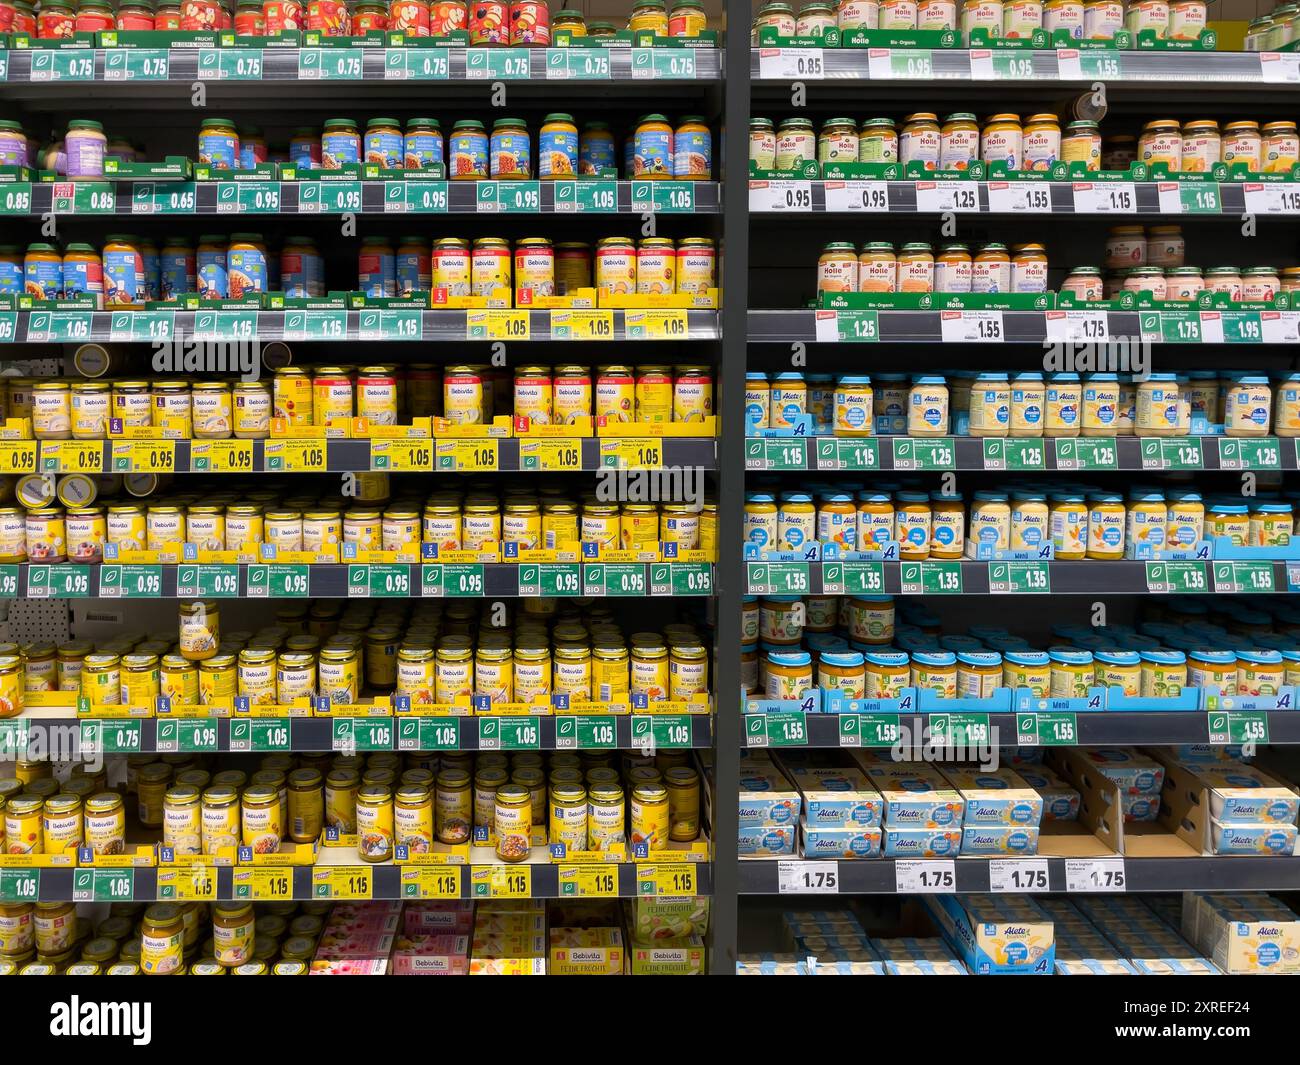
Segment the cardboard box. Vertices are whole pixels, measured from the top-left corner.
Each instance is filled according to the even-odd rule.
[[[1198,895],[1185,897],[1184,908],[1193,907],[1199,914],[1192,920],[1198,932],[1193,945],[1213,960],[1218,967],[1229,974],[1273,974],[1292,975],[1300,973],[1300,917],[1281,904],[1272,900],[1266,906],[1246,906],[1230,897]]]
[[[1245,856],[1282,856],[1295,854],[1298,828],[1292,824],[1263,823],[1259,824],[1222,824],[1211,817],[1210,824],[1210,853],[1222,856],[1234,855]]]
[[[931,895],[925,897],[924,905],[957,955],[974,974],[1025,975],[1052,975],[1055,967],[1054,928],[1048,915],[1029,899],[1012,900],[1012,896],[983,896]]]
[[[623,975],[625,953],[621,930],[613,927],[597,928],[571,928],[557,927],[551,929],[549,935],[549,962],[551,975]]]
[[[1162,787],[1164,771],[1161,763],[1132,748],[1081,748],[1081,752],[1098,772],[1113,782],[1125,793],[1131,795],[1159,795]]]
[[[885,857],[908,858],[956,857],[960,852],[963,832],[958,828],[939,829],[933,828],[894,828],[886,826],[883,831],[883,841],[882,852]]]
[[[1043,799],[1016,771],[1004,768],[992,771],[971,771],[949,767],[943,770],[943,774],[965,801],[963,826],[1030,826],[1037,828],[1043,816]]]
[[[776,826],[740,827],[738,831],[738,854],[742,856],[789,856],[794,854],[797,829],[793,824],[789,826]]]
[[[942,774],[926,766],[893,764],[886,766],[869,764],[863,768],[868,778],[880,793],[885,804],[884,825],[888,828],[931,829],[959,828],[963,821],[965,801]]]
[[[474,928],[474,904],[472,900],[422,900],[408,903],[403,913],[403,930],[409,936],[443,934],[468,935]]]
[[[1037,826],[978,825],[963,827],[961,851],[962,855],[1032,855],[1037,853],[1040,831]]]
[[[693,935],[682,939],[657,941],[653,944],[634,944],[631,949],[631,975],[701,975],[704,970],[705,948],[703,938]]]
[[[788,776],[801,793],[803,800],[803,818],[808,824],[818,828],[860,828],[880,825],[884,806],[882,798],[871,786],[866,777],[858,769],[803,766],[795,766],[787,769]]]
[[[802,851],[805,858],[865,859],[877,857],[881,854],[882,830],[878,827],[811,827],[805,822],[800,823],[803,844]]]
[[[1081,799],[1079,791],[1062,781],[1046,767],[1027,765],[1018,767],[1016,771],[1026,784],[1037,792],[1043,803],[1042,821],[1077,821]]]
[[[781,772],[772,766],[757,763],[742,766],[740,776],[739,807],[739,823],[742,828],[752,828],[766,826],[789,826],[792,830],[799,820],[802,802],[800,794]]]
[[[1224,824],[1269,822],[1283,824],[1295,824],[1300,810],[1300,795],[1274,778],[1253,767],[1238,763],[1223,762],[1216,765],[1191,767],[1198,782],[1209,791],[1210,815],[1217,821]]]
[[[467,975],[468,969],[470,941],[468,935],[437,934],[431,935],[399,936],[395,942],[392,957],[392,971],[394,975]]]

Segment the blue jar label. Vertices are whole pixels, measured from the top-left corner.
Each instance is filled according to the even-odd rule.
[[[553,178],[566,179],[575,176],[577,170],[578,138],[573,131],[543,131],[539,136],[538,174],[540,178]]]
[[[443,137],[439,133],[427,132],[407,133],[404,140],[404,166],[408,169],[427,169],[437,165],[445,165]]]
[[[356,133],[347,133],[324,133],[321,139],[321,164],[324,169],[338,169],[347,164],[360,163],[360,138]]]
[[[501,131],[492,133],[490,144],[491,173],[493,178],[506,179],[525,179],[531,176],[531,149],[529,136],[525,133]]]
[[[365,162],[378,165],[387,169],[401,169],[403,164],[404,150],[403,136],[399,133],[388,131],[368,131],[365,136]]]
[[[144,278],[143,263],[140,256],[136,252],[104,251],[103,256],[104,284],[106,301],[110,303],[131,303],[143,301],[146,287]]]
[[[200,252],[197,257],[198,271],[198,290],[201,297],[206,299],[227,298],[229,292],[226,253]]]
[[[712,157],[711,134],[706,131],[690,131],[678,134],[673,145],[673,177],[680,179],[706,179],[712,174]]]
[[[208,164],[218,170],[233,170],[239,166],[242,156],[237,136],[223,133],[201,132],[199,136],[199,162]]]
[[[476,132],[453,134],[450,139],[450,178],[461,179],[488,178],[488,139],[486,134]]]
[[[673,172],[673,136],[671,132],[656,130],[637,130],[634,139],[633,175],[636,178],[655,177],[670,177]]]

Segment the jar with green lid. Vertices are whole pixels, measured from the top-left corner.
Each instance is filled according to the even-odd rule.
[[[792,171],[801,169],[804,164],[816,160],[817,141],[811,120],[800,118],[790,118],[782,121],[777,131],[775,161],[775,169],[779,171]]]
[[[898,134],[894,121],[887,118],[877,118],[864,121],[858,131],[858,152],[857,161],[864,163],[883,163],[894,162],[898,160],[899,142]]]
[[[571,38],[580,38],[588,35],[588,29],[585,17],[581,11],[566,8],[558,11],[551,17],[551,28],[553,38],[557,38],[561,32],[565,33]]]
[[[321,140],[321,165],[323,169],[341,169],[344,165],[360,164],[362,155],[362,143],[357,123],[350,119],[336,119],[325,120]]]
[[[859,136],[857,124],[852,118],[828,118],[824,123],[818,136],[817,147],[817,160],[822,165],[838,162],[855,163],[859,158]]]
[[[634,32],[652,33],[659,38],[669,36],[668,14],[664,0],[634,0],[634,4],[628,20],[628,29]]]
[[[483,123],[475,120],[460,120],[455,122],[448,140],[448,179],[453,180],[487,180],[489,172],[489,142]]]
[[[669,10],[668,33],[670,37],[697,37],[707,30],[708,20],[702,3],[698,0],[673,0]]]
[[[615,24],[604,21],[590,21],[587,25],[587,35],[594,38],[603,38],[614,37],[618,34],[618,29]]]
[[[749,124],[749,143],[750,147],[749,158],[752,167],[761,170],[771,170],[775,168],[776,152],[776,133],[772,120],[765,118],[751,118]]]
[[[792,6],[787,3],[767,3],[762,6],[754,20],[751,32],[751,45],[758,46],[761,32],[764,28],[771,28],[778,37],[792,37],[796,35],[797,20]]]
[[[835,10],[831,4],[815,0],[800,7],[797,18],[795,36],[802,37],[822,38],[827,29],[837,29],[837,20]]]

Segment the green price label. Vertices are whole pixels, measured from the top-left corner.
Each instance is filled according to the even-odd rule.
[[[1046,468],[1044,441],[1036,439],[985,438],[983,442],[983,464],[985,470],[1008,471],[1030,471],[1042,470]]]
[[[0,598],[16,598],[18,590],[19,570],[18,565],[0,565]]]
[[[0,873],[0,902],[11,903],[35,903],[39,897],[39,889],[40,869],[1,868]]]
[[[645,564],[617,564],[591,563],[583,565],[583,594],[590,596],[643,596],[647,593]],[[543,579],[543,595],[548,585]]]
[[[835,325],[838,343],[877,342],[880,337],[878,312],[870,310],[836,311]]]
[[[92,868],[78,868],[73,871],[73,881],[72,902],[126,902],[133,900],[135,871],[131,868],[112,869]]]
[[[1273,592],[1275,588],[1273,564],[1267,561],[1215,561],[1213,565],[1214,589],[1215,593],[1232,593],[1236,594]]]
[[[1275,437],[1265,437],[1252,439],[1220,437],[1218,441],[1220,469],[1229,470],[1268,470],[1279,469],[1281,465],[1281,450],[1279,440]]]
[[[111,719],[102,721],[94,720],[80,721],[80,742],[84,751],[98,751],[105,754],[140,753],[142,746],[143,724],[138,720],[126,719],[118,720]]]
[[[384,185],[384,203],[386,213],[446,213],[448,209],[448,184],[444,181],[386,181]]]
[[[230,721],[230,751],[235,752],[259,753],[268,752],[286,752],[292,750],[292,718],[261,718],[237,717]]]
[[[805,563],[760,563],[750,562],[748,566],[748,578],[749,594],[805,594],[809,589],[809,566]]]
[[[665,748],[686,748],[691,746],[692,738],[691,719],[689,715],[672,715],[638,714],[631,717],[631,735],[634,746],[639,750],[651,750]]]
[[[548,80],[608,80],[611,76],[610,58],[607,49],[589,48],[552,48],[546,50],[546,76]]]
[[[362,340],[419,340],[422,336],[422,315],[419,309],[393,309],[379,310],[368,309],[360,311],[358,329],[358,338]]]
[[[573,716],[565,715],[556,718],[556,749],[593,749],[606,750],[615,748],[617,740],[617,726],[615,717],[584,715]]]
[[[33,311],[28,315],[27,330],[27,341],[32,342],[72,342],[88,340],[91,336],[93,317],[91,312],[63,311]]]
[[[839,714],[839,747],[891,747],[900,740],[900,716],[896,714],[851,714]]]
[[[159,718],[156,727],[156,750],[160,753],[216,752],[218,746],[218,726],[215,719],[201,719]]]
[[[94,215],[110,215],[116,212],[116,188],[112,183],[87,182],[76,184],[72,197],[57,195],[53,197],[53,206],[55,214]]]
[[[250,565],[247,570],[247,588],[246,595],[250,598],[304,598],[310,594],[310,567],[304,564],[274,565]]]
[[[0,186],[0,216],[21,215],[26,215],[30,213],[32,206],[32,183],[13,183]]]
[[[582,594],[583,582],[580,564],[538,564],[538,585],[540,590],[537,594],[547,598],[577,596]]]
[[[1117,468],[1117,446],[1114,438],[1056,438],[1055,443],[1055,461],[1058,470],[1067,471],[1113,470]]]
[[[480,564],[425,564],[422,569],[422,585],[421,594],[426,597],[481,597],[484,593],[484,567]]]
[[[466,78],[472,80],[528,80],[531,76],[531,54],[528,48],[470,48],[465,51]]]
[[[183,564],[177,568],[177,595],[181,597],[226,598],[239,598],[239,567],[235,565],[205,565]]]
[[[285,340],[343,340],[347,334],[347,312],[340,310],[286,310],[283,316],[283,335]]]
[[[1033,51],[1016,51],[993,49],[990,56],[993,76],[994,80],[1011,80],[1020,81],[1033,79],[1035,75]]]
[[[0,312],[0,343],[11,343],[15,340],[17,329],[17,311],[9,311],[7,312]]]
[[[1072,746],[1078,744],[1077,715],[1071,712],[1025,712],[1016,714],[1017,732],[1017,743],[1022,746]]]
[[[169,51],[164,48],[118,48],[105,50],[104,78],[105,82],[122,81],[167,81],[169,74]]]
[[[252,181],[248,182],[217,182],[216,199],[216,210],[218,214],[276,214],[280,212],[282,191],[281,183],[277,181]]]
[[[540,183],[535,181],[476,182],[477,210],[481,213],[535,213],[540,210]]]
[[[708,563],[670,563],[672,594],[681,596],[710,595],[713,590],[713,565]]]
[[[893,464],[895,470],[950,470],[955,468],[955,449],[952,438],[948,437],[929,439],[923,439],[904,437],[895,437],[893,441]]]
[[[84,598],[90,595],[90,569],[84,566],[74,565],[31,565],[28,569],[27,595],[31,598]]]
[[[1177,192],[1181,214],[1219,214],[1222,209],[1222,201],[1218,183],[1191,184],[1187,183],[1180,183]]]
[[[892,49],[888,58],[890,77],[898,79],[917,79],[928,80],[933,77],[932,51],[928,49]]]
[[[541,729],[538,720],[532,716],[508,717],[478,717],[479,750],[539,750],[541,741],[540,733]]]
[[[884,589],[884,570],[883,563],[872,562],[846,561],[844,562],[824,562],[822,566],[822,592],[828,595],[881,594]]]
[[[745,715],[746,731],[746,743],[748,747],[791,746],[806,746],[808,741],[806,715],[801,712],[762,713]]]
[[[16,720],[0,721],[0,756],[11,759],[23,758],[28,744],[28,722],[23,719]]]
[[[334,718],[332,728],[332,747],[334,751],[390,751],[394,749],[393,718]]]
[[[215,80],[261,80],[263,72],[263,53],[261,49],[201,49],[197,51],[197,78],[202,81]]]
[[[1203,457],[1200,438],[1140,438],[1139,444],[1143,470],[1199,470],[1203,468]]]
[[[385,48],[384,80],[449,80],[449,61],[448,50],[443,48],[403,48]]]
[[[617,181],[601,180],[555,182],[554,188],[554,203],[556,212],[589,213],[610,213],[616,211],[618,206],[618,185]]]
[[[631,77],[637,80],[690,80],[696,77],[696,58],[691,49],[658,48],[632,48],[631,53]]]
[[[448,751],[460,749],[460,719],[452,718],[402,716],[397,719],[397,749],[403,751]]]
[[[312,181],[299,183],[299,213],[353,213],[361,211],[363,204],[363,190],[361,181]]]
[[[806,438],[788,437],[772,437],[768,438],[747,438],[745,442],[746,450],[746,459],[745,468],[749,470],[805,470],[807,466],[807,442]]]
[[[990,735],[989,715],[985,713],[931,713],[929,717],[929,725],[932,742],[948,746],[964,746],[987,745]]]
[[[1205,564],[1198,562],[1179,562],[1146,562],[1145,569],[1147,592],[1155,594],[1177,594],[1181,593],[1200,594],[1207,591]]]
[[[695,209],[694,185],[689,182],[665,181],[634,181],[631,186],[632,211],[642,213],[693,213]]]
[[[348,564],[348,597],[353,598],[365,597],[382,598],[408,598],[411,593],[410,566],[401,564]]]
[[[256,337],[259,311],[253,309],[246,310],[202,311],[194,313],[193,339],[206,341],[223,340],[250,340]]]
[[[1208,742],[1215,745],[1252,743],[1257,744],[1267,744],[1269,740],[1269,726],[1268,715],[1262,711],[1239,712],[1211,711],[1207,714]]]
[[[816,463],[819,470],[841,470],[874,471],[880,469],[879,441],[873,438],[818,438],[816,442]]]
[[[95,49],[38,49],[31,52],[30,80],[34,82],[89,81],[94,80],[95,68]]]
[[[154,341],[170,339],[174,334],[174,329],[175,311],[133,311],[129,312],[112,312],[110,316],[110,341]]]
[[[299,50],[298,75],[299,80],[326,80],[353,81],[362,79],[364,64],[364,50],[360,48],[311,48]]]
[[[1186,311],[1140,311],[1140,324],[1143,338],[1168,343],[1200,343],[1202,339],[1201,323],[1199,312],[1194,310]]]
[[[962,594],[963,586],[961,563],[957,561],[931,561],[927,562],[900,562],[900,576],[901,590],[903,594],[928,594],[932,595],[949,594],[958,595]]]
[[[115,565],[105,564],[100,567],[100,579],[99,596],[107,598],[157,598],[161,595],[162,575],[162,567],[157,565]]]
[[[1030,594],[1050,594],[1050,565],[1045,561],[995,561],[988,564],[989,593]]]
[[[1261,315],[1254,311],[1222,311],[1221,316],[1224,342],[1232,343],[1260,344],[1263,340]]]

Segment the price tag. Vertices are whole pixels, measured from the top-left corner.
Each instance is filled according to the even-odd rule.
[[[1044,561],[996,561],[989,563],[988,577],[990,594],[1050,594],[1050,565]]]
[[[370,751],[390,751],[394,749],[393,723],[391,718],[332,718],[332,750],[350,752]]]
[[[532,869],[526,864],[510,865],[499,864],[484,866],[474,866],[471,870],[471,898],[530,898],[532,894]]]
[[[384,213],[445,213],[448,209],[448,182],[428,181],[386,181],[384,185]]]
[[[618,896],[618,864],[603,863],[592,865],[560,865],[557,870],[560,898],[610,898]]]
[[[520,469],[527,472],[568,471],[582,469],[582,440],[574,439],[520,440]]]
[[[1270,592],[1275,590],[1273,563],[1266,561],[1215,561],[1213,565],[1214,589],[1216,593],[1247,594]]]
[[[930,715],[930,731],[935,742],[953,745],[973,746],[988,744],[990,735],[989,715],[985,713],[935,713]]]
[[[941,331],[943,342],[948,343],[1003,342],[1005,338],[1002,312],[997,310],[987,311],[945,311],[940,314]]]
[[[554,310],[550,312],[550,339],[555,340],[575,341],[596,340],[611,340],[614,336],[614,321],[613,312],[608,310],[585,309],[581,310]]]
[[[612,77],[608,51],[604,49],[588,48],[565,48],[546,49],[546,80],[608,80]]]
[[[841,714],[839,718],[839,747],[891,747],[898,742],[900,734],[900,716],[896,714]]]
[[[1246,214],[1286,214],[1300,212],[1300,184],[1291,182],[1283,183],[1258,183],[1244,182],[1242,186]]]
[[[746,747],[806,746],[808,741],[806,715],[800,712],[763,713],[746,715]]]
[[[456,899],[461,896],[462,868],[458,866],[402,866],[400,874],[400,891],[402,899]]]
[[[916,208],[919,213],[961,213],[978,212],[980,208],[979,182],[961,180],[957,181],[916,181],[915,186]]]
[[[43,565],[31,564],[28,569],[27,596],[31,598],[84,598],[90,595],[90,568],[82,565]]]
[[[1044,470],[1046,466],[1044,441],[1040,439],[994,438],[985,438],[983,444],[983,464],[985,470],[1011,471]]]
[[[1102,341],[1109,338],[1109,314],[1105,311],[1075,310],[1047,310],[1045,315],[1046,338],[1053,341]]]
[[[695,191],[693,183],[686,181],[633,181],[630,187],[631,206],[634,212],[647,213],[692,213],[695,209]]]
[[[157,876],[157,898],[162,901],[212,901],[216,899],[217,889],[217,868],[211,865],[196,864],[180,867],[160,867]]]
[[[267,472],[317,472],[326,470],[327,450],[324,438],[297,440],[267,440],[264,445],[264,463]]]
[[[1211,711],[1207,715],[1208,743],[1217,745],[1253,743],[1257,745],[1269,743],[1269,723],[1267,714],[1259,711],[1236,712]]]
[[[226,49],[198,49],[197,54],[197,77],[199,81],[218,80],[261,80],[263,69],[263,57],[261,49]]]
[[[216,192],[216,210],[218,214],[248,213],[253,214],[279,214],[281,201],[281,183],[277,181],[255,181],[251,182],[218,182]]]
[[[824,562],[822,566],[822,588],[823,594],[831,595],[878,594],[884,591],[883,563],[873,562],[845,561],[847,562]]]
[[[1106,893],[1126,891],[1125,864],[1123,858],[1109,858],[1105,859],[1066,859],[1066,892],[1071,893]]]
[[[1078,744],[1077,715],[1072,712],[1041,711],[1017,713],[1017,744],[1023,746],[1070,746]]]
[[[334,214],[361,211],[363,203],[363,190],[361,181],[309,181],[299,183],[299,213]]]
[[[353,598],[369,597],[380,598],[406,598],[410,596],[410,569],[409,565],[377,564],[360,565],[351,563],[348,567],[348,597]]]
[[[162,718],[157,721],[155,742],[158,753],[215,752],[218,748],[218,727],[215,719],[205,718]]]
[[[103,77],[105,81],[167,81],[169,73],[169,51],[165,48],[115,48],[106,50]]]
[[[896,860],[894,864],[895,876],[895,890],[897,894],[947,894],[956,891],[955,861],[945,860]]]
[[[422,583],[422,595],[429,597],[445,596],[450,597],[481,597],[484,593],[484,567],[480,564],[446,564],[423,566]]]
[[[531,716],[519,717],[479,717],[479,750],[540,750],[540,726],[537,720]]]
[[[163,473],[171,473],[175,471],[175,442],[171,440],[153,440],[151,441],[113,441],[112,446],[113,471],[117,473],[140,472]]]
[[[0,312],[0,343],[13,343],[16,337],[17,325],[17,311]]]
[[[525,341],[530,339],[530,312],[517,310],[484,310],[467,312],[467,335],[469,340],[514,340]]]
[[[1203,468],[1201,441],[1197,438],[1140,438],[1139,444],[1143,470],[1199,470]]]
[[[820,48],[761,48],[759,52],[760,80],[819,80],[825,78],[824,50]]]
[[[606,750],[615,748],[617,740],[616,720],[610,716],[594,716],[588,715],[572,716],[564,715],[556,718],[556,738],[555,745],[557,750]]]
[[[0,902],[9,903],[35,903],[39,897],[39,889],[40,869],[0,868]]]
[[[284,312],[283,321],[283,335],[285,340],[342,340],[347,334],[347,311],[289,310]]]
[[[241,901],[285,901],[293,898],[293,870],[286,867],[260,866],[236,868],[233,872],[233,894],[235,899]]]
[[[1137,198],[1134,182],[1076,182],[1072,185],[1074,213],[1134,213],[1137,208]]]
[[[132,187],[131,210],[133,215],[174,214],[194,214],[196,207],[196,188],[193,182],[171,183],[135,182]]]
[[[239,311],[205,311],[194,313],[194,339],[207,341],[222,340],[251,340],[257,336],[258,310],[241,310]]]
[[[671,573],[672,591],[674,595],[710,595],[713,590],[713,564],[703,563],[675,563],[670,565]]]
[[[497,439],[473,439],[439,440],[436,445],[436,469],[440,471],[493,472],[499,468],[499,451]]]
[[[871,80],[893,80],[898,79],[929,80],[934,77],[932,54],[930,49],[912,49],[870,48],[868,54],[869,76]]]
[[[820,470],[847,470],[874,471],[880,469],[879,441],[873,438],[818,438],[816,450],[816,467]]]
[[[99,576],[99,596],[105,598],[159,598],[161,594],[162,570],[161,565],[119,565],[105,564],[100,567]]]
[[[815,314],[816,338],[818,342],[841,343],[878,341],[880,337],[878,312],[871,310],[857,311],[820,311]]]
[[[0,565],[0,598],[16,598],[18,589],[18,577],[19,569],[17,565]],[[0,753],[5,749],[3,739],[0,737]]]
[[[424,472],[431,471],[433,467],[433,442],[427,439],[371,440],[371,468],[377,471],[381,470],[393,472]]]
[[[888,183],[884,181],[827,181],[823,183],[825,202],[825,209],[828,213],[837,212],[883,212],[888,210]]]
[[[637,863],[637,897],[657,896],[678,897],[693,896],[697,894],[697,873],[693,863],[655,864]]]
[[[299,50],[298,65],[298,80],[354,81],[363,78],[364,50],[360,48],[305,48]]]
[[[1034,53],[1030,51],[1021,51],[981,49],[971,49],[970,54],[971,80],[1000,80],[1019,81],[1030,80],[1035,77],[1034,60]]]
[[[583,585],[581,567],[577,564],[540,564],[538,568],[538,578],[541,596],[550,598],[582,595]]]
[[[85,868],[73,869],[72,902],[123,902],[132,901],[134,894],[135,869],[131,868]]]
[[[744,467],[748,470],[805,470],[807,466],[807,438],[783,437],[766,437],[764,438],[747,438],[745,442],[746,455]]]
[[[696,58],[692,49],[663,48],[632,48],[631,53],[631,77],[635,80],[693,80],[696,76]]]
[[[911,470],[950,470],[955,468],[955,448],[951,437],[928,439],[923,438],[893,437],[893,467],[896,471]]]
[[[232,752],[260,753],[269,752],[286,752],[292,750],[292,718],[264,718],[238,717],[230,721],[230,736],[229,747]]]
[[[465,51],[465,77],[470,80],[529,80],[531,76],[531,54],[528,48],[470,48]]]
[[[833,861],[778,861],[778,894],[838,894],[840,885],[838,863]]]
[[[322,868],[318,866],[313,871],[313,897],[318,899],[367,901],[373,898],[374,887],[373,870],[370,866],[342,866]]]
[[[33,311],[28,314],[27,325],[27,342],[75,342],[89,340],[93,325],[93,316],[91,312],[70,311]]]
[[[177,596],[191,598],[238,598],[240,589],[238,565],[201,565],[185,564],[177,568]]]
[[[774,180],[770,181],[749,181],[749,208],[752,213],[776,212],[783,213],[803,213],[812,211],[812,181],[794,180]]]
[[[1290,311],[1260,311],[1259,315],[1263,334],[1263,342],[1269,344],[1300,344],[1300,312]]]
[[[385,49],[384,80],[418,80],[422,81],[449,80],[449,57],[447,49],[436,47],[429,48],[402,47]]]
[[[397,719],[397,749],[404,751],[444,751],[460,749],[460,719],[454,718],[410,717],[402,716]]]
[[[5,216],[30,214],[32,206],[32,184],[28,182],[22,182],[3,185],[0,189],[0,215]]]
[[[1051,213],[1052,203],[1050,186],[1045,182],[1017,181],[1019,182],[988,182],[987,187],[990,213]]]
[[[112,312],[110,316],[110,341],[155,341],[169,339],[174,335],[175,311],[148,311],[139,310],[126,312]]]
[[[601,467],[607,469],[658,469],[663,467],[663,443],[661,438],[622,438],[600,441]]]
[[[1114,438],[1057,438],[1055,442],[1055,456],[1056,468],[1061,471],[1104,470],[1113,470],[1117,468],[1117,446]]]
[[[37,442],[30,440],[0,440],[0,474],[20,475],[35,472],[37,467]]]
[[[748,578],[749,594],[803,594],[809,590],[809,566],[805,563],[760,563],[750,562],[748,566]]]
[[[1222,311],[1218,317],[1222,333],[1222,342],[1256,344],[1263,342],[1263,326],[1259,312],[1242,312]],[[1202,315],[1202,329],[1207,343],[1216,342],[1221,338],[1213,337],[1211,331],[1214,318],[1211,312],[1207,312]]]
[[[646,567],[641,564],[589,564],[583,567],[583,595],[602,595],[618,597],[638,597],[646,595]],[[547,582],[543,572],[543,594],[546,594]],[[576,594],[568,591],[557,594]],[[542,566],[543,571],[548,567]]]
[[[640,751],[651,751],[659,749],[689,748],[691,744],[692,730],[690,715],[633,714],[631,720],[631,736],[635,748]]]
[[[421,311],[416,309],[389,309],[385,310],[362,310],[358,318],[358,338],[364,340],[419,340],[422,336],[423,323]]]
[[[989,861],[989,875],[990,891],[994,893],[1028,894],[1037,893],[1046,893],[1049,889],[1049,862],[1045,859],[994,859]]]
[[[1104,49],[1097,50],[1057,49],[1057,67],[1059,79],[1065,81],[1094,80],[1098,79],[1115,80],[1122,76],[1122,61],[1120,53]]]
[[[1157,185],[1161,214],[1219,214],[1223,208],[1218,183],[1159,182]]]
[[[1199,562],[1146,562],[1145,569],[1147,592],[1154,594],[1201,594],[1207,590],[1206,572],[1204,564]]]
[[[961,563],[956,561],[934,561],[930,562],[904,562],[900,564],[900,574],[901,590],[903,594],[947,594],[958,595],[962,594],[962,576]]]
[[[192,441],[190,447],[190,468],[192,472],[227,473],[247,473],[253,470],[254,446],[252,440],[214,440],[210,441]]]
[[[487,181],[476,183],[477,213],[535,213],[540,210],[540,183],[533,181]]]
[[[609,213],[617,210],[618,202],[618,185],[617,181],[601,180],[583,180],[554,182],[554,206],[557,213]]]
[[[98,721],[90,720],[80,722],[80,738],[83,749],[107,754],[140,753],[142,746],[142,725],[139,720],[119,719]]]
[[[689,332],[688,313],[683,310],[650,310],[629,310],[624,312],[624,325],[626,338],[632,340],[683,340],[688,338]]]
[[[1279,469],[1281,461],[1281,449],[1278,439],[1273,437],[1253,438],[1234,438],[1222,437],[1218,440],[1220,468],[1226,470]]]
[[[33,49],[30,54],[30,78],[31,82],[93,81],[95,72],[95,49]]]
[[[250,565],[247,569],[246,595],[250,598],[303,598],[308,596],[310,591],[310,566],[298,564],[278,564],[273,565]]]

